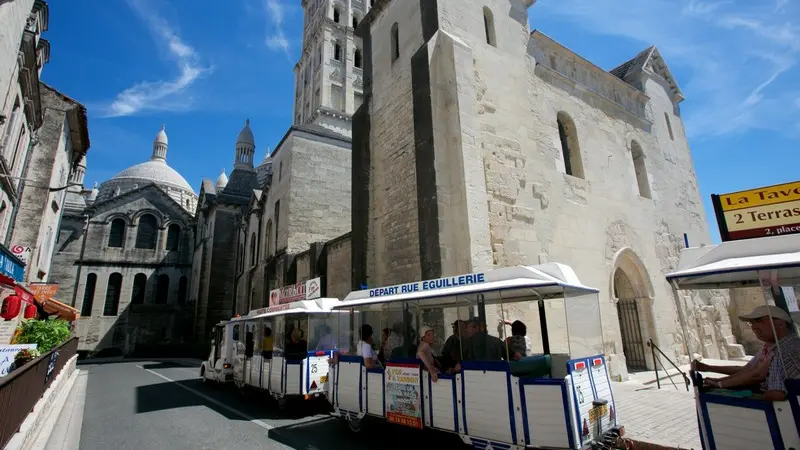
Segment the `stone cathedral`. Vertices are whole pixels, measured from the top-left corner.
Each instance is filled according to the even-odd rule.
[[[684,96],[657,48],[651,47],[610,71],[604,71],[528,24],[537,24],[535,0],[378,0],[356,29],[363,42],[363,104],[353,117],[353,194],[352,257],[354,285],[382,286],[510,266],[557,262],[571,265],[583,283],[600,289],[606,355],[615,375],[654,367],[646,343],[651,339],[668,355],[687,361],[687,348],[711,358],[742,356],[742,348],[732,336],[725,293],[675,298],[664,276],[674,268],[686,240],[694,246],[711,242],[680,109]],[[511,313],[526,321],[533,336],[537,336],[538,313],[532,308]]]

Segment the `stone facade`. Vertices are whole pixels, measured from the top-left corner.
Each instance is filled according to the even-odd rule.
[[[715,347],[703,350],[707,357],[727,357],[742,350],[733,340],[728,314],[704,313],[708,308],[725,313],[727,293],[706,293],[675,299],[664,275],[674,268],[685,238],[695,245],[711,242],[679,106],[684,97],[655,46],[617,68],[606,72],[539,32],[528,30],[528,9],[534,0],[441,0],[422,2],[378,0],[359,28],[365,55],[365,102],[355,115],[353,137],[353,283],[380,286],[509,266],[559,262],[572,266],[584,284],[600,288],[605,347],[614,375],[653,367],[646,344],[651,338],[669,357],[687,362],[687,340],[703,340],[714,334]],[[633,318],[632,326],[620,326],[620,313]]]
[[[266,185],[253,193],[249,208],[239,227],[237,264],[237,313],[246,314],[249,310],[267,305],[269,290],[319,276],[322,266],[321,254],[325,242],[349,232],[351,224],[350,159],[350,141],[346,138],[318,125],[292,126],[271,156],[274,172]]]
[[[191,342],[194,307],[189,298],[195,226],[192,212],[186,207],[197,202],[196,195],[182,186],[189,186],[181,176],[167,165],[167,137],[163,128],[155,137],[151,160],[123,171],[117,176],[90,190],[82,188],[86,167],[85,162],[80,164],[71,181],[75,186],[67,190],[50,280],[59,284],[62,294],[71,296],[71,303],[81,312],[76,329],[80,339],[79,350],[88,352],[113,349],[124,354],[157,352],[168,347],[187,347]],[[176,198],[176,185],[181,195]]]
[[[88,150],[89,144],[86,110],[82,105],[42,83],[40,89],[44,114],[43,126],[38,130],[38,140],[31,150],[31,156],[26,178],[28,182],[22,185],[20,202],[10,244],[31,249],[25,275],[26,282],[48,282],[51,269],[51,264],[58,238],[58,231],[65,205],[68,184],[71,180],[74,169],[80,171],[85,169],[78,165]],[[59,296],[65,296],[63,290]]]
[[[40,95],[39,77],[43,67],[49,60],[50,45],[41,35],[48,29],[49,9],[46,3],[40,0],[20,0],[12,2],[1,2],[0,7],[0,188],[0,236],[6,246],[10,245],[11,234],[20,199],[24,176],[30,163],[30,149],[37,139],[36,132],[43,123],[42,101]]]

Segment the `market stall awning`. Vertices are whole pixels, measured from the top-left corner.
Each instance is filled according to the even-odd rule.
[[[76,320],[79,316],[79,311],[72,307],[54,299],[49,299],[43,300],[37,299],[37,301],[46,312],[51,315],[56,315],[62,319],[70,322]]]
[[[766,275],[791,284],[800,279],[800,235],[781,236],[724,242],[718,245],[684,249],[681,254],[677,270],[667,275],[667,279],[675,283],[679,289],[716,289],[757,286],[761,277]]]

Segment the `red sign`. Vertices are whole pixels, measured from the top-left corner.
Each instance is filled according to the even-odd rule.
[[[28,285],[28,288],[37,299],[41,300],[45,300],[54,298],[59,288],[59,284],[52,284],[38,283]]]
[[[587,367],[586,366],[585,362],[576,362],[574,365],[575,370],[578,371],[583,370]]]
[[[602,363],[602,359],[600,358],[596,358],[594,359],[593,360],[593,366],[600,366]]]
[[[35,304],[34,295],[28,291],[24,288],[19,285],[15,286],[15,291],[18,297],[24,302],[31,304]]]

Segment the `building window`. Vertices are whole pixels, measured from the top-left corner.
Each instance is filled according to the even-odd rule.
[[[169,295],[169,275],[163,274],[158,276],[157,281],[157,286],[155,302],[157,304],[167,304]]]
[[[123,219],[117,218],[112,221],[111,226],[108,242],[108,247],[115,248],[120,248],[124,246],[125,233],[126,229],[126,224]]]
[[[674,136],[673,131],[668,113],[666,112],[665,111],[664,115],[670,139],[674,141]]]
[[[81,310],[81,316],[87,317],[91,316],[93,307],[93,301],[94,297],[97,278],[97,274],[91,273],[87,275],[82,305]]]
[[[339,6],[335,6],[333,12],[333,18],[334,22],[339,23],[340,23],[341,15],[340,9]]]
[[[354,14],[352,18],[352,25],[355,30],[357,28],[360,21],[359,17],[358,16]]]
[[[640,144],[636,141],[631,141],[631,155],[633,160],[636,177],[640,196],[650,199],[651,195],[648,176],[645,164],[645,158]]]
[[[173,224],[169,226],[168,231],[166,247],[167,251],[177,251],[179,248],[181,229],[178,224]]]
[[[131,297],[131,304],[142,304],[144,303],[147,280],[147,275],[143,273],[138,273],[134,278]]]
[[[178,300],[178,304],[182,305],[186,303],[186,299],[188,290],[188,280],[186,276],[182,276],[179,280]]]
[[[391,28],[391,39],[392,59],[392,63],[398,59],[400,54],[399,45],[399,32],[398,23],[394,23]]]
[[[118,313],[122,282],[123,278],[120,273],[114,273],[109,276],[104,308],[103,316],[116,316]]]
[[[584,174],[576,128],[572,119],[565,112],[559,112],[557,116],[557,123],[565,169],[565,174],[580,178],[584,178]]]
[[[19,115],[21,110],[20,105],[20,101],[19,97],[17,97],[9,120],[8,121],[6,129],[4,138],[2,144],[2,149],[4,152],[3,156],[7,157],[7,164],[10,164],[12,161],[8,159],[8,155],[4,153],[11,148],[8,144],[11,137],[16,126]]]
[[[362,68],[362,52],[360,49],[356,48],[354,54],[354,66],[357,68]]]
[[[279,249],[278,244],[278,238],[280,227],[279,229],[280,213],[280,200],[275,202],[274,211],[275,231],[274,248],[276,253]]]
[[[334,59],[338,61],[342,61],[342,48],[339,42],[334,42]]]
[[[136,241],[136,248],[141,249],[156,249],[157,231],[157,222],[154,216],[150,214],[142,215],[139,220]]]
[[[494,20],[492,11],[488,7],[484,7],[483,10],[484,21],[486,41],[489,45],[496,47],[496,37]]]

